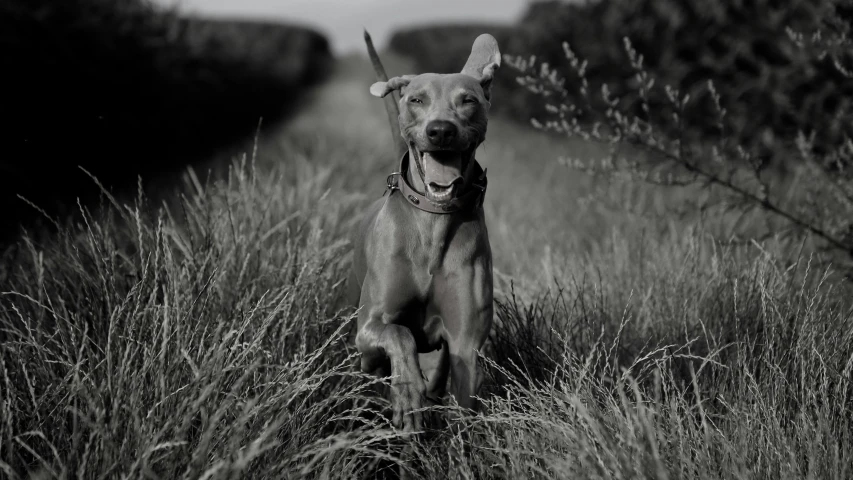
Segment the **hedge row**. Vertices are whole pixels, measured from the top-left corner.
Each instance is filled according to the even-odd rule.
[[[320,79],[332,59],[325,36],[303,27],[186,19],[141,0],[11,0],[0,5],[0,56],[3,63],[1,123],[5,125],[0,153],[0,209],[22,212],[28,208],[15,196],[23,195],[54,213],[76,209],[74,197],[95,191],[93,183],[76,167],[83,166],[109,186],[136,182],[136,175],[178,168],[255,129],[261,116],[268,122],[282,115],[296,103],[304,87]],[[6,230],[16,230],[16,221],[30,215],[22,213],[13,221],[5,222]]]

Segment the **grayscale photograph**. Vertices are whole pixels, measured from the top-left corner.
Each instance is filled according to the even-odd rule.
[[[0,479],[93,479],[568,479],[853,479],[853,0],[0,0],[0,210]]]

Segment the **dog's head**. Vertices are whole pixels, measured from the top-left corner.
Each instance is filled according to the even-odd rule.
[[[485,140],[491,97],[492,78],[502,62],[497,42],[491,35],[483,34],[475,40],[468,61],[460,74],[439,74],[429,73],[396,77],[372,85],[369,92],[378,97],[384,97],[393,91],[400,90],[400,111],[399,122],[402,135],[409,147],[410,155],[414,155],[423,169],[427,197],[437,203],[447,202],[453,198],[456,191],[464,182],[463,175],[477,148]]]

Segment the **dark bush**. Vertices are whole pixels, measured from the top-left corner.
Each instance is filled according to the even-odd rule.
[[[710,2],[691,0],[680,2],[649,0],[630,1],[611,0],[584,4],[553,2],[533,4],[520,25],[519,42],[512,46],[517,54],[536,52],[541,61],[549,62],[570,79],[577,78],[569,72],[562,43],[567,42],[579,57],[588,60],[587,75],[594,93],[606,81],[615,97],[624,96],[623,101],[637,105],[635,72],[626,58],[622,40],[627,37],[644,60],[644,68],[660,82],[691,95],[693,106],[685,123],[698,129],[700,134],[716,134],[716,119],[706,82],[711,79],[728,107],[726,131],[746,147],[757,147],[760,153],[768,154],[791,144],[798,131],[814,132],[824,137],[816,143],[824,145],[840,142],[842,130],[851,131],[851,119],[835,118],[850,101],[853,87],[834,66],[830,57],[818,55],[810,48],[800,48],[794,38],[800,32],[807,38],[819,30],[838,30],[838,20],[849,22],[849,0],[765,0]],[[667,99],[650,97],[650,113],[668,122]]]
[[[693,105],[686,123],[700,136],[718,135],[717,120],[706,87],[710,79],[729,107],[724,133],[765,157],[791,145],[799,130],[818,135],[816,145],[836,145],[853,130],[853,119],[844,114],[853,98],[853,87],[833,64],[833,56],[818,54],[811,38],[816,31],[835,32],[849,28],[853,3],[849,0],[761,0],[710,2],[699,0],[605,0],[583,3],[553,1],[534,2],[514,29],[480,26],[440,27],[396,33],[391,45],[396,51],[413,55],[424,72],[450,67],[445,62],[466,56],[475,35],[494,28],[504,53],[525,56],[535,54],[539,63],[548,62],[568,83],[577,82],[577,76],[570,72],[562,44],[566,41],[579,57],[588,61],[586,72],[591,93],[597,98],[602,84],[607,82],[614,97],[621,97],[622,106],[633,105],[639,110],[635,74],[622,45],[627,36],[643,59],[644,68],[660,82],[691,95]],[[495,104],[522,122],[545,113],[544,106],[515,84],[514,74],[505,72],[498,78],[505,95]],[[656,123],[671,128],[669,102],[660,96],[648,99]],[[848,70],[852,65],[849,51],[842,55]],[[580,85],[567,85],[567,91],[577,91]]]
[[[695,218],[697,214],[729,218],[716,238],[775,239],[791,253],[797,246],[818,252],[849,277],[853,269],[853,167],[853,103],[848,96],[853,84],[853,41],[850,36],[849,1],[786,2],[801,13],[793,17],[776,3],[762,1],[729,5],[716,12],[732,22],[713,26],[716,34],[703,36],[702,22],[695,21],[696,36],[675,28],[677,35],[662,45],[677,45],[672,51],[649,44],[650,33],[668,29],[666,22],[658,28],[638,28],[636,35],[610,39],[611,44],[624,50],[623,76],[607,82],[595,69],[601,66],[602,50],[585,44],[572,48],[567,40],[549,48],[552,56],[566,58],[554,64],[519,56],[505,56],[508,64],[522,74],[516,80],[528,90],[542,96],[538,105],[547,113],[531,122],[539,129],[607,146],[608,153],[596,162],[565,156],[563,164],[592,174],[632,180],[667,189],[688,189],[690,201],[669,206],[668,215]],[[689,65],[706,64],[708,81],[701,81]],[[670,16],[672,26],[700,16]],[[747,19],[763,18],[768,18],[747,29]],[[627,7],[619,1],[613,10],[601,11],[602,15]],[[647,58],[638,52],[643,49],[655,52]],[[714,44],[724,52],[714,57]],[[692,57],[680,49],[698,52]],[[694,44],[697,36],[706,43]]]
[[[172,12],[159,10],[144,0],[13,0],[0,4],[0,51],[3,61],[2,94],[3,153],[0,159],[0,208],[18,213],[3,225],[6,232],[16,230],[18,221],[31,216],[32,210],[15,197],[21,194],[51,212],[62,213],[76,208],[75,197],[95,192],[94,184],[77,167],[81,165],[110,187],[136,182],[136,175],[175,170],[256,129],[260,117],[272,122],[296,104],[303,87],[319,79],[329,63],[330,53],[325,37],[309,29],[284,25],[220,22],[180,18]]]

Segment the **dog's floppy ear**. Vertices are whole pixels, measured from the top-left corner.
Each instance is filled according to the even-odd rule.
[[[471,53],[461,73],[474,77],[479,80],[486,96],[487,100],[490,100],[492,80],[496,71],[500,67],[501,61],[501,56],[496,38],[488,34],[483,34],[476,38],[473,44]]]
[[[382,81],[374,83],[370,88],[370,93],[377,97],[383,98],[391,92],[399,89],[409,84],[414,77],[414,75],[406,75],[402,76],[394,77],[383,83]]]

